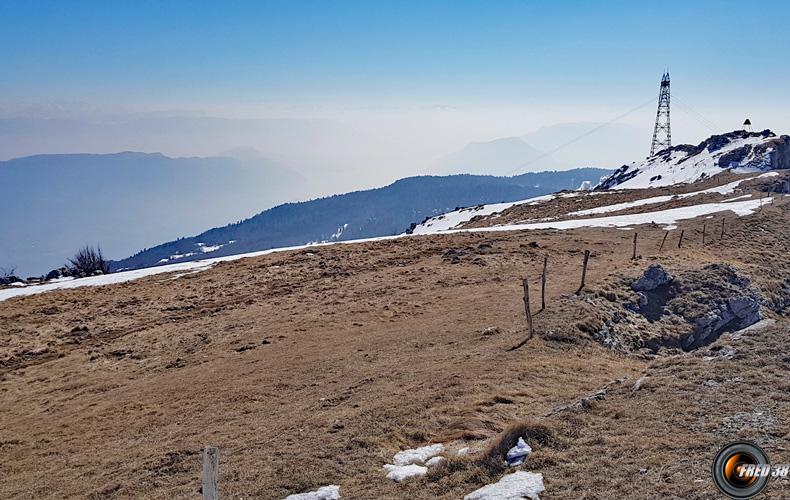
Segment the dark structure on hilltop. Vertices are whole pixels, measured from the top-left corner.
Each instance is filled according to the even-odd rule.
[[[657,113],[650,153],[651,158],[654,154],[664,149],[671,147],[670,106],[670,78],[668,70],[662,76],[659,96]]]

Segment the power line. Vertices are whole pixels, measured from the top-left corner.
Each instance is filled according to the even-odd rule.
[[[651,96],[651,99],[640,105],[612,119],[607,122],[597,126],[590,130],[584,133],[579,135],[555,148],[538,156],[508,172],[506,175],[509,176],[533,164],[538,161],[543,159],[588,136],[595,133],[608,126],[630,115],[655,102],[655,98]]]
[[[681,99],[673,92],[671,95],[672,99],[676,102],[690,114],[694,116],[697,121],[706,127],[710,128],[711,131],[715,133],[722,131],[723,129],[703,115],[697,111],[688,104]]]

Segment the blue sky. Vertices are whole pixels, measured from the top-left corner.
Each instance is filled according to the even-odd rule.
[[[790,69],[782,60],[790,42],[785,24],[790,15],[789,2],[697,1],[418,1],[150,1],[74,1],[0,0],[0,117],[46,118],[67,114],[79,123],[97,115],[193,113],[228,118],[294,118],[331,120],[378,137],[368,140],[370,155],[345,151],[335,160],[370,165],[374,149],[387,154],[395,164],[416,163],[461,147],[467,142],[521,134],[559,123],[606,121],[656,97],[661,73],[668,66],[673,77],[673,131],[677,141],[696,142],[713,132],[736,128],[748,115],[758,128],[769,127],[783,133],[789,130],[787,86]],[[211,142],[208,137],[194,137],[187,146],[156,143],[128,132],[121,143],[75,141],[70,149],[25,122],[26,136],[17,122],[0,123],[0,159],[23,154],[69,150],[106,151],[120,147],[173,154],[209,154],[225,147],[259,145]],[[649,131],[656,110],[651,105],[622,120]],[[15,132],[3,141],[2,130]]]
[[[4,0],[0,5],[0,60],[4,77],[0,81],[3,103],[78,100],[101,103],[136,102],[145,107],[177,107],[188,104],[277,100],[290,103],[341,102],[351,105],[420,104],[452,105],[561,100],[629,103],[652,91],[656,77],[666,65],[683,80],[683,96],[704,96],[705,101],[774,89],[777,81],[787,81],[789,69],[779,58],[790,44],[785,22],[790,12],[787,2],[698,1],[694,2],[569,1],[287,1],[279,2],[109,1],[53,2]]]

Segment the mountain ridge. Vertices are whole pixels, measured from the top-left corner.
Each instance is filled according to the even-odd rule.
[[[511,177],[501,177],[464,174],[449,176],[421,176],[404,178],[383,187],[340,194],[302,202],[285,203],[266,210],[237,223],[216,227],[190,237],[173,240],[142,250],[127,258],[111,262],[111,270],[134,269],[158,265],[324,241],[339,241],[396,234],[406,231],[412,223],[418,223],[427,217],[450,211],[457,207],[520,199],[566,189],[576,189],[585,181],[598,179],[611,171],[602,169],[583,168],[573,170],[532,173]]]
[[[786,135],[779,136],[767,129],[760,132],[752,132],[741,130],[712,135],[697,145],[681,144],[660,151],[650,158],[621,167],[599,183],[596,189],[628,189],[666,186],[693,182],[710,177],[727,170],[732,170],[740,173],[790,168],[790,136]]]

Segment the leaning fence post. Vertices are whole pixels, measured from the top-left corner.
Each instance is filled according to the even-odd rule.
[[[585,285],[586,274],[590,252],[589,250],[585,250],[584,254],[583,267],[580,287],[578,289],[576,292],[576,295],[580,294]]]
[[[664,244],[667,238],[670,231],[668,230],[666,230],[663,238],[659,248],[659,251],[660,253],[663,248]]]
[[[546,276],[547,270],[547,259],[548,259],[547,255],[544,255],[543,268],[541,279],[541,308],[539,312],[544,310],[546,306],[545,301]]]
[[[527,340],[531,339],[533,335],[533,322],[530,307],[529,290],[528,279],[524,278],[522,281],[523,285],[525,311],[527,320],[528,328],[528,335]]]
[[[632,260],[636,260],[637,258],[637,240],[638,234],[636,231],[634,234],[633,243],[633,247]]]
[[[219,500],[218,485],[218,477],[219,455],[218,448],[209,446],[204,449],[203,460],[202,483],[202,494],[204,500]]]
[[[684,234],[684,230],[681,230],[681,232],[678,243],[678,248],[681,248],[681,246]]]

